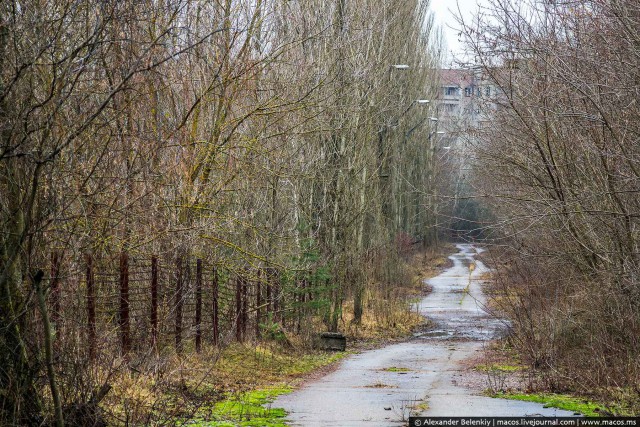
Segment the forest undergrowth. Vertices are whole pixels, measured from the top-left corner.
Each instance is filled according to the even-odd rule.
[[[403,274],[392,287],[376,283],[366,295],[364,303],[367,308],[359,325],[353,321],[353,300],[344,303],[340,325],[348,340],[347,352],[326,352],[312,348],[312,336],[323,330],[321,318],[311,318],[313,326],[301,333],[280,327],[278,336],[242,343],[235,342],[219,346],[205,345],[200,353],[187,351],[181,355],[171,351],[149,357],[144,364],[126,369],[113,369],[114,376],[109,382],[111,390],[101,404],[100,417],[109,425],[197,425],[215,426],[236,425],[282,425],[283,411],[267,407],[269,401],[279,394],[288,393],[312,375],[318,375],[328,370],[344,357],[364,349],[404,339],[413,331],[425,326],[425,318],[416,312],[414,303],[429,292],[423,280],[434,276],[450,263],[446,256],[453,251],[452,245],[444,244],[438,248],[415,252],[405,256],[401,268]],[[102,375],[106,377],[108,369],[101,367]]]

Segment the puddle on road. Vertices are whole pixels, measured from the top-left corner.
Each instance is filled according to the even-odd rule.
[[[389,414],[392,409],[409,408],[408,402],[419,401],[417,394],[430,398],[428,405],[414,407],[415,412],[437,416],[451,416],[452,408],[456,408],[456,415],[499,415],[523,416],[533,413],[556,415],[557,410],[548,410],[537,404],[498,400],[476,395],[451,381],[460,369],[460,361],[472,356],[487,341],[505,334],[509,326],[504,320],[492,318],[482,309],[485,300],[480,285],[480,273],[486,269],[479,261],[470,281],[468,267],[476,252],[471,245],[457,245],[460,252],[454,259],[456,264],[428,282],[434,291],[415,305],[417,311],[428,319],[431,326],[415,333],[411,341],[387,346],[381,349],[368,351],[344,361],[339,369],[318,381],[278,400],[273,405],[287,409],[292,425],[317,426],[357,426],[380,425],[388,426],[407,425],[399,421],[400,414]],[[451,291],[470,286],[470,295],[463,300]]]
[[[505,336],[508,332],[509,327],[508,323],[501,319],[485,318],[470,318],[450,317],[448,320],[444,314],[436,319],[430,318],[435,324],[435,328],[415,332],[413,335],[414,339],[446,341],[447,340],[463,340],[482,341],[491,340]]]

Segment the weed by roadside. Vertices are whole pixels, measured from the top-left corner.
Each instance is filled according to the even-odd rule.
[[[213,427],[248,426],[281,427],[285,426],[284,420],[286,413],[282,408],[271,408],[269,404],[278,396],[291,392],[293,387],[286,385],[272,386],[251,391],[227,396],[225,399],[212,405],[208,405],[200,410],[200,416],[186,422],[183,426]]]
[[[260,412],[255,409],[277,395],[287,391],[308,373],[341,359],[347,353],[328,353],[309,350],[296,350],[266,343],[254,345],[233,343],[220,352],[214,347],[205,347],[200,355],[196,353],[180,356],[174,354],[156,358],[145,367],[112,379],[113,391],[105,400],[104,405],[110,415],[109,425],[163,425],[174,424],[176,420],[197,420],[200,424],[211,421],[222,422],[242,422],[262,416],[276,416],[279,411]]]
[[[504,398],[514,400],[534,402],[543,404],[545,408],[550,407],[556,408],[572,412],[577,415],[583,415],[591,417],[606,416],[632,416],[635,414],[620,404],[609,405],[592,401],[587,399],[572,395],[551,393],[496,393],[489,396],[499,398]]]
[[[426,327],[428,322],[417,310],[418,304],[431,290],[426,280],[439,274],[453,263],[447,256],[456,251],[454,244],[442,244],[440,247],[414,253],[408,256],[402,267],[403,275],[393,286],[389,284],[377,284],[366,287],[369,291],[365,296],[365,310],[360,324],[353,322],[353,301],[346,301],[342,311],[343,315],[341,324],[345,332],[352,342],[377,343],[382,343],[405,338],[417,329]]]
[[[499,317],[507,317],[520,328],[514,335],[495,342],[485,348],[484,355],[474,363],[474,369],[484,376],[485,393],[490,396],[542,403],[547,406],[563,409],[589,416],[632,416],[640,413],[640,394],[631,387],[611,387],[591,385],[583,377],[574,373],[570,376],[554,367],[554,358],[537,358],[531,356],[541,352],[542,344],[547,343],[536,329],[538,325],[534,322],[528,325],[529,329],[522,328],[523,322],[515,308],[522,297],[515,286],[489,278],[485,291],[489,300],[489,309]],[[509,271],[509,266],[505,264],[490,249],[482,254],[483,261],[491,267],[498,268],[502,271]],[[539,295],[532,291],[527,297],[545,299],[545,294]],[[566,351],[572,347],[568,336],[561,336],[565,339]],[[542,303],[541,310],[546,310],[546,303]]]
[[[176,425],[211,426],[282,426],[286,415],[283,410],[269,407],[269,403],[279,395],[290,391],[310,373],[333,363],[350,353],[328,353],[315,351],[309,348],[308,336],[299,335],[283,328],[288,346],[275,341],[227,344],[223,349],[205,345],[201,353],[188,352],[181,356],[171,352],[152,357],[141,366],[110,380],[113,390],[102,404],[108,411],[110,425]],[[392,286],[379,284],[365,299],[365,310],[361,323],[356,325],[352,317],[353,300],[345,302],[342,312],[341,326],[351,343],[379,343],[407,337],[414,330],[424,324],[424,318],[412,307],[411,298],[419,299],[429,292],[423,280],[438,274],[447,264],[446,255],[454,250],[449,247],[443,247],[437,252],[413,254],[402,268],[407,272],[399,281],[402,285]],[[312,331],[322,327],[321,319],[311,317],[308,322]]]

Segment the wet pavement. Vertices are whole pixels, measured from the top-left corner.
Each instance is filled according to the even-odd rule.
[[[417,309],[436,324],[436,328],[416,334],[412,340],[357,354],[344,360],[337,370],[309,384],[290,394],[279,397],[271,406],[284,408],[289,414],[288,419],[292,426],[404,426],[410,415],[449,416],[572,416],[571,412],[550,408],[535,403],[495,399],[479,395],[473,390],[457,385],[457,377],[461,375],[461,362],[481,350],[486,342],[497,337],[508,329],[508,324],[500,319],[491,318],[483,309],[486,299],[482,292],[481,279],[487,268],[474,257],[482,250],[470,244],[459,244],[457,253],[449,257],[455,265],[428,281],[434,290],[419,303]]]

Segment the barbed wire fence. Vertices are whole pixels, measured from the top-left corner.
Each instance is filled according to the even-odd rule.
[[[52,252],[44,281],[49,284],[48,306],[58,339],[75,341],[75,347],[90,359],[113,354],[128,356],[173,348],[176,352],[201,351],[204,342],[219,346],[223,337],[229,335],[239,342],[261,339],[273,327],[299,332],[306,327],[305,317],[319,310],[313,303],[328,286],[315,283],[308,271],[297,272],[293,277],[274,267],[250,268],[228,268],[208,259],[177,256],[170,259],[162,259],[156,256],[135,257],[123,252],[119,256],[102,258],[86,255],[80,259],[65,258],[62,253]]]

